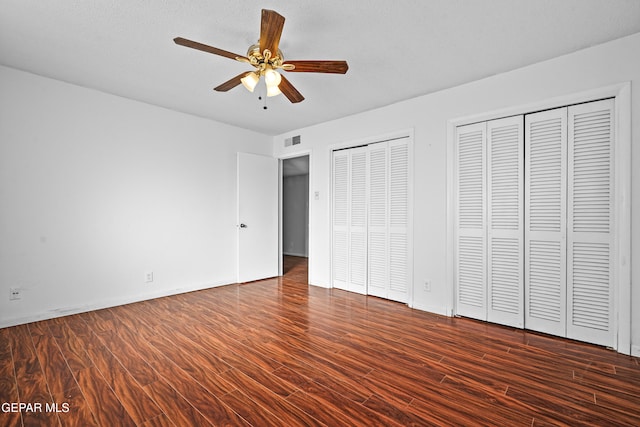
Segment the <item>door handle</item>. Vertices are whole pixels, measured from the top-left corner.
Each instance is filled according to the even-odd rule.
[[[241,223],[240,226],[240,228],[247,228],[247,225],[243,223]]]

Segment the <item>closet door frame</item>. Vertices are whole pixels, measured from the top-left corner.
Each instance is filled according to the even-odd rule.
[[[407,144],[408,150],[408,200],[407,213],[408,217],[407,238],[407,285],[407,305],[413,308],[414,294],[414,285],[413,273],[414,269],[413,250],[413,189],[414,135],[414,130],[411,128],[364,138],[358,139],[332,144],[328,146],[329,163],[331,168],[329,172],[330,185],[331,193],[329,197],[330,221],[331,238],[330,245],[330,272],[331,282],[328,287],[333,287],[334,256],[333,227],[333,214],[334,210],[333,201],[334,176],[333,167],[333,155],[334,151],[348,149],[383,142],[408,138]]]
[[[456,288],[455,243],[458,237],[456,230],[456,193],[455,144],[457,127],[474,123],[551,109],[608,98],[614,98],[614,109],[615,143],[613,160],[615,172],[614,200],[618,200],[613,213],[614,223],[613,237],[615,253],[612,263],[614,302],[614,349],[620,353],[640,355],[640,348],[631,349],[631,202],[631,82],[626,82],[618,84],[556,97],[541,101],[448,120],[447,125],[447,224],[446,270],[448,291],[448,304],[446,308],[446,314],[453,317],[456,313]]]

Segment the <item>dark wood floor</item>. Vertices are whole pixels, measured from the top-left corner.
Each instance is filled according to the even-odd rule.
[[[556,425],[640,425],[640,366],[637,359],[598,347],[466,319],[448,318],[414,310],[390,301],[306,285],[306,259],[287,258],[286,277],[228,286],[18,326],[0,330],[0,425],[204,426],[209,425],[302,426],[373,426],[484,425],[511,426]],[[11,412],[11,402],[30,404],[20,412]]]

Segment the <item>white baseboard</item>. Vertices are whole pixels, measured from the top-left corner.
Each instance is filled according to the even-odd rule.
[[[635,357],[640,357],[640,345],[632,345],[631,348],[631,355]]]
[[[309,280],[309,285],[318,287],[330,289],[331,287],[331,285],[330,284],[318,283],[313,283],[310,281]]]
[[[34,313],[24,316],[0,320],[0,328],[9,327],[38,321],[51,319],[80,313],[139,302],[174,295],[228,285],[237,283],[235,279],[212,283],[195,285],[185,287],[172,289],[138,296],[123,298],[114,298],[97,303],[79,306],[58,308],[38,313]]]
[[[418,310],[427,312],[444,316],[451,317],[452,315],[453,314],[449,313],[446,307],[438,307],[430,306],[419,304],[415,304],[415,301],[412,307],[411,305],[411,308]]]

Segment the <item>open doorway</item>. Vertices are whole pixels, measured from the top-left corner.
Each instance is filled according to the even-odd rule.
[[[307,272],[309,248],[309,155],[304,155],[299,157],[283,159],[282,164],[282,257],[283,275],[294,273]]]

